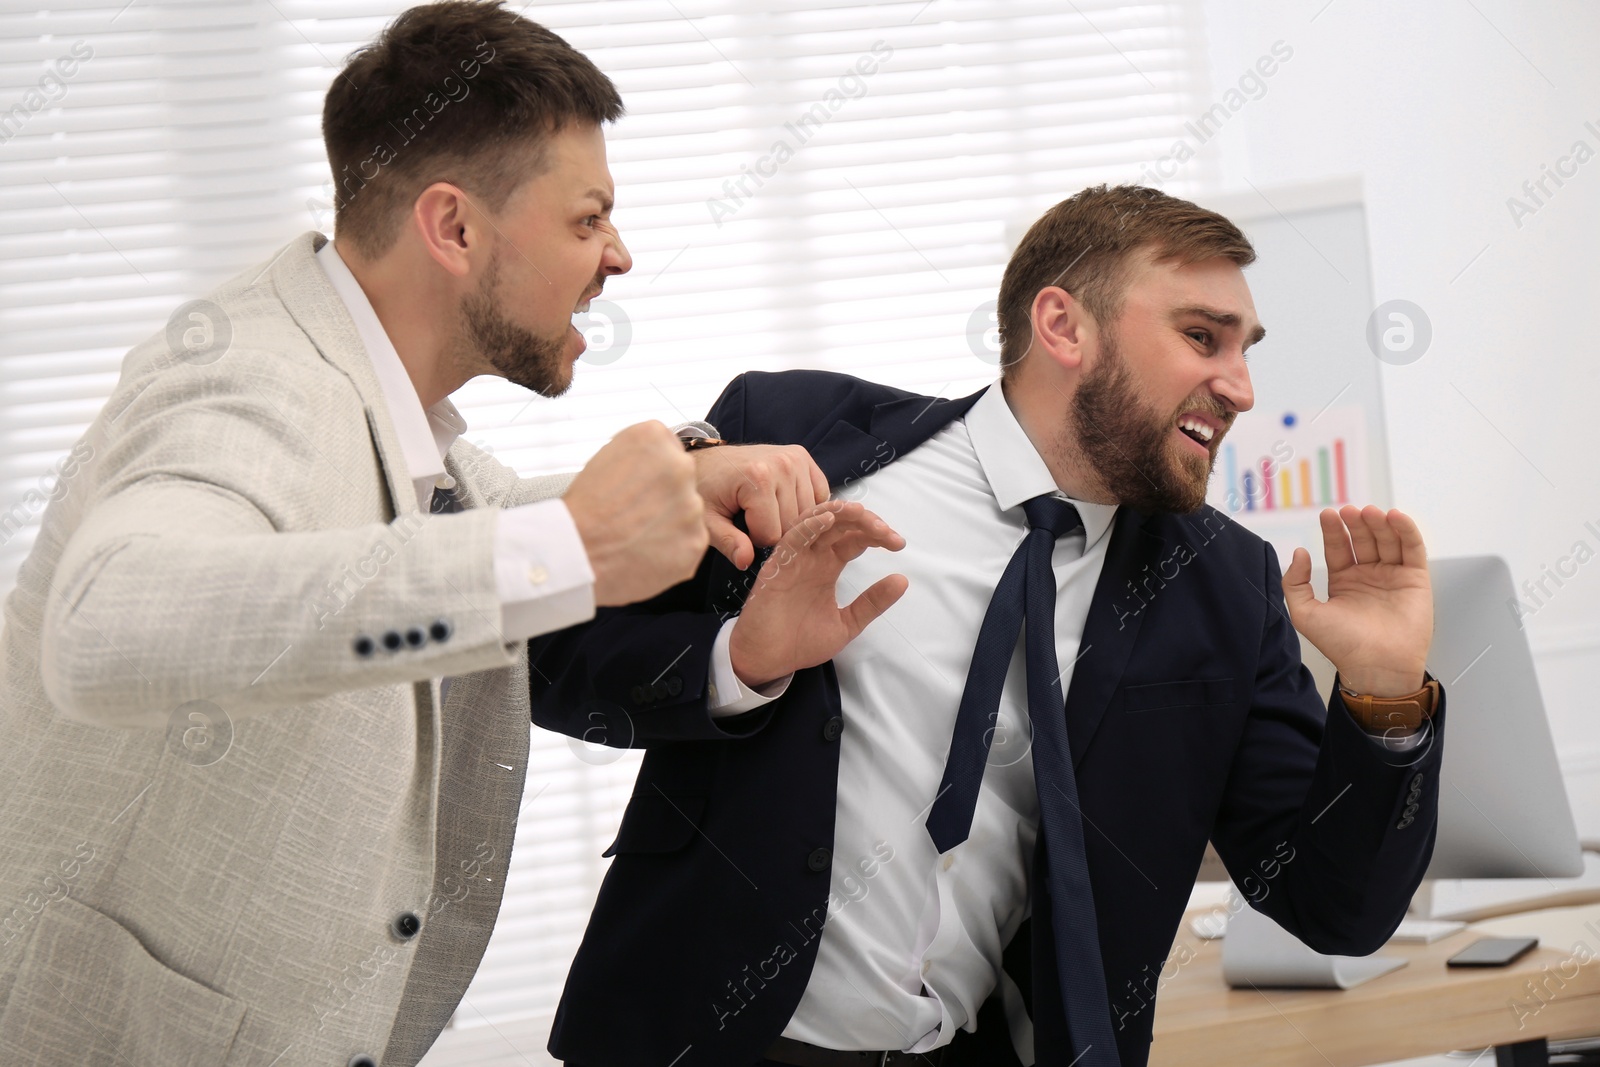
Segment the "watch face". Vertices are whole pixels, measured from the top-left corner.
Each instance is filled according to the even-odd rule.
[[[718,434],[714,426],[707,422],[699,421],[691,421],[675,427],[672,432],[687,444],[690,440],[709,439],[714,441],[718,439]]]

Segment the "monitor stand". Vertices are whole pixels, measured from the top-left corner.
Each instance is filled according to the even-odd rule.
[[[1409,962],[1405,958],[1377,956],[1357,957],[1320,954],[1311,949],[1268,917],[1243,902],[1234,889],[1222,956],[1224,978],[1232,987],[1323,988],[1349,989],[1405,966]]]
[[[1594,856],[1586,856],[1586,870],[1579,877],[1519,878],[1423,879],[1414,895],[1408,910],[1408,921],[1447,919],[1474,922],[1537,910],[1583,906],[1600,902],[1600,864]],[[1584,851],[1600,855],[1600,842],[1584,841]]]

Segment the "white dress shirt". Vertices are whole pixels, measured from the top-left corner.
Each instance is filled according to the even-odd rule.
[[[923,824],[939,788],[979,627],[1003,570],[1028,531],[1021,503],[1035,496],[1058,492],[1053,477],[1012,413],[997,382],[970,409],[916,450],[854,484],[844,495],[861,501],[907,539],[904,551],[865,553],[844,568],[836,593],[843,604],[889,573],[905,573],[910,585],[903,598],[836,657],[843,712],[831,902],[811,980],[783,1036],[827,1048],[924,1050],[948,1044],[958,1028],[974,1029],[979,1008],[1001,980],[1001,952],[1029,911],[1028,877],[1039,820],[1031,757],[1024,656],[1019,644],[1008,672],[969,839],[941,857]],[[1057,585],[1056,642],[1066,692],[1090,603],[1105,557],[1116,506],[1073,501],[1086,528],[1059,538],[1052,558]],[[712,666],[716,675],[725,667],[727,627]],[[737,707],[759,707],[763,695],[741,691]]]
[[[501,636],[508,644],[574,625],[594,617],[593,573],[580,535],[564,502],[558,499],[501,509],[498,514],[494,544],[494,570],[501,607]],[[435,487],[454,488],[455,481],[446,471],[443,458],[468,427],[448,397],[425,411],[404,365],[356,278],[329,240],[316,256],[350,315],[373,366],[401,447],[401,458],[414,487],[419,508],[428,514]]]

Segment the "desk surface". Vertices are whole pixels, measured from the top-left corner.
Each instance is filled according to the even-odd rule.
[[[1259,1064],[1317,1067],[1356,1067],[1459,1049],[1600,1033],[1600,905],[1504,918],[1478,924],[1429,945],[1389,945],[1380,954],[1408,958],[1408,966],[1351,990],[1229,989],[1221,977],[1221,941],[1201,941],[1184,922],[1160,984],[1150,1062],[1153,1067]],[[1541,947],[1507,968],[1448,969],[1444,961],[1478,937],[1516,934],[1540,935]]]

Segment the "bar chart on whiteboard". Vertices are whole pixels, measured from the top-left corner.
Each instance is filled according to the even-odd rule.
[[[1386,507],[1387,485],[1381,429],[1375,443],[1369,431],[1370,408],[1363,404],[1325,404],[1306,415],[1281,401],[1273,408],[1263,404],[1238,416],[1219,444],[1206,502],[1272,544],[1281,567],[1287,567],[1299,547],[1311,553],[1313,586],[1319,597],[1326,597],[1328,576],[1319,517],[1322,509],[1375,504]],[[1331,686],[1335,668],[1302,637],[1302,654],[1321,687]]]
[[[1365,413],[1359,406],[1333,407],[1304,420],[1297,412],[1285,412],[1271,420],[1245,417],[1237,420],[1221,444],[1208,493],[1208,503],[1234,518],[1270,521],[1273,512],[1314,512],[1351,503],[1365,504],[1369,499]]]
[[[1210,198],[1204,203],[1241,225],[1260,257],[1246,272],[1256,309],[1268,336],[1249,353],[1254,406],[1239,414],[1217,448],[1206,503],[1272,544],[1281,565],[1287,565],[1298,546],[1311,551],[1315,571],[1325,559],[1318,516],[1323,508],[1347,505],[1393,507],[1382,388],[1383,362],[1368,345],[1367,327],[1374,305],[1366,221],[1357,182],[1294,186]]]

